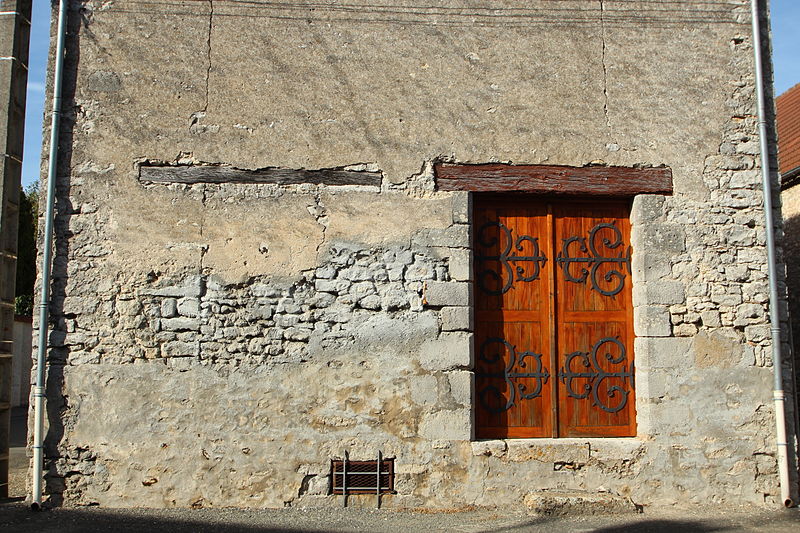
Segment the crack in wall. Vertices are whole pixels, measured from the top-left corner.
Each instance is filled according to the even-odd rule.
[[[212,66],[212,34],[214,10],[214,4],[213,0],[209,0],[209,8],[210,6],[208,25],[207,48],[207,62],[205,90],[205,96],[203,112],[208,112],[209,96],[210,74]]]
[[[313,206],[309,206],[309,211],[315,219],[322,229],[322,233],[321,238],[316,247],[315,253],[317,258],[317,262],[320,263],[320,251],[326,240],[326,232],[328,223],[327,210],[323,204],[320,193],[316,191],[314,198],[315,203]]]
[[[611,127],[608,105],[608,74],[606,62],[606,48],[605,31],[604,8],[604,0],[599,0],[600,8],[601,34],[601,61],[603,73],[603,90],[604,102],[603,107],[606,124],[610,130]]]
[[[199,229],[201,242],[200,245],[200,259],[199,263],[200,267],[200,275],[206,275],[204,263],[209,246],[208,244],[203,244],[202,242],[206,224],[206,210],[208,206],[207,202],[208,198],[208,185],[204,184],[202,186],[202,195],[200,198],[200,203],[203,207],[200,211],[200,227]]]

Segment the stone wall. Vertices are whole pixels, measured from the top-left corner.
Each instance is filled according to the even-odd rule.
[[[763,215],[760,192],[747,2],[714,2],[655,11],[650,3],[575,0],[556,12],[545,2],[493,2],[491,8],[453,1],[429,9],[416,2],[344,15],[340,5],[265,7],[257,13],[230,2],[149,5],[88,1],[72,2],[69,86],[72,90],[61,165],[48,393],[47,489],[53,503],[117,506],[230,506],[339,505],[328,493],[331,458],[373,459],[378,450],[397,462],[396,494],[383,499],[392,507],[457,507],[467,505],[520,505],[530,491],[562,490],[619,494],[645,505],[703,503],[773,503],[776,493]],[[665,165],[674,171],[674,196],[640,195],[632,201],[637,437],[617,439],[539,439],[472,441],[470,195],[435,190],[435,161],[470,163]],[[152,161],[176,166],[213,164],[248,169],[350,169],[381,173],[381,186],[142,183],[138,165]],[[374,505],[373,499],[351,498],[352,505]]]

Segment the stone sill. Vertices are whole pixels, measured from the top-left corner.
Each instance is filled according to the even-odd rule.
[[[645,446],[645,439],[638,437],[594,437],[590,438],[538,438],[477,440],[471,442],[473,456],[487,456],[504,457],[510,461],[527,461],[532,460],[544,462],[563,463],[584,463],[591,458],[602,460],[622,460],[630,458]]]

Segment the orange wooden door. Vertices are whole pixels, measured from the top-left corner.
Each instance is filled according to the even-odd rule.
[[[579,436],[635,436],[632,308],[631,299],[629,206],[625,203],[599,202],[594,204],[566,203],[554,205],[554,239],[557,247],[556,270],[556,318],[558,345],[558,375],[559,435],[564,437]]]
[[[552,332],[550,294],[552,289],[551,242],[547,237],[550,222],[546,204],[483,197],[474,212],[475,318],[477,323],[475,338],[476,362],[476,415],[477,437],[484,438],[552,436],[554,419],[552,409],[553,401]]]
[[[525,197],[477,195],[474,210],[474,228],[476,391],[476,437],[483,438],[573,436],[619,436],[636,434],[633,394],[633,348],[628,207],[627,203],[548,202]]]

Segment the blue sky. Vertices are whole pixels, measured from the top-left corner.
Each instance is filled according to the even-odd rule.
[[[45,80],[49,42],[50,0],[34,0],[33,5],[28,82],[27,89],[27,99],[22,177],[23,186],[27,186],[38,179],[39,175],[40,157],[42,141],[42,130],[43,110],[45,94]]]
[[[39,175],[43,110],[45,83],[45,76],[49,38],[50,0],[33,0],[33,10],[26,121],[26,135],[23,162],[22,185],[28,185],[36,180]],[[800,81],[800,11],[800,0],[771,0],[773,40],[773,59],[775,66],[775,93],[780,94]]]

